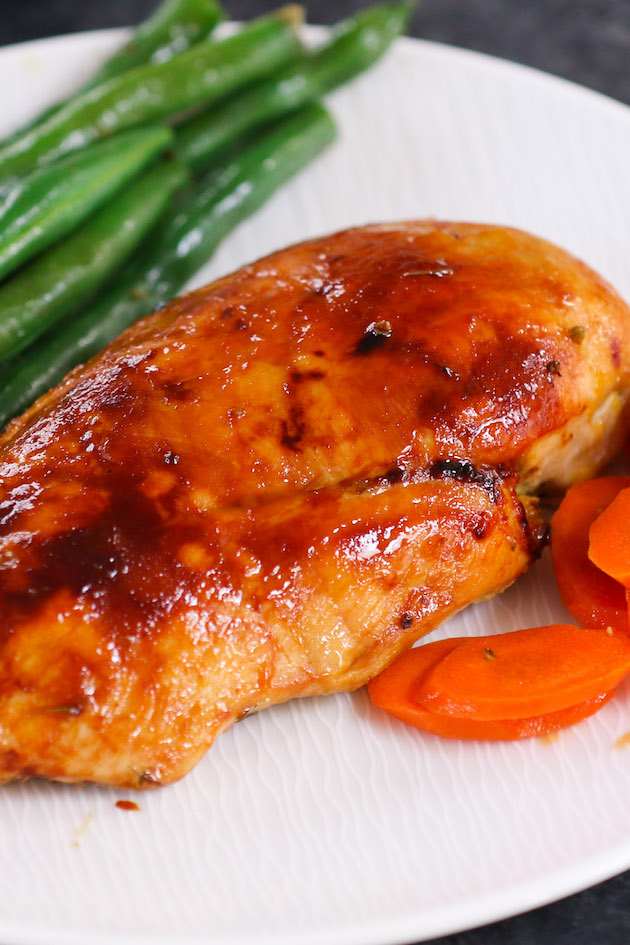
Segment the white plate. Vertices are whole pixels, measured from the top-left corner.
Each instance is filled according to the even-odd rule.
[[[630,691],[628,687],[596,716],[552,741],[484,745],[441,741],[418,733],[371,709],[365,692],[291,703],[253,717],[222,736],[198,768],[178,786],[135,797],[141,811],[125,813],[114,805],[126,792],[35,783],[5,787],[0,793],[0,940],[4,943],[211,943],[215,945],[345,945],[391,945],[458,930],[525,910],[584,887],[630,866],[630,750],[615,748],[615,741],[630,728]],[[286,243],[353,224],[425,216],[515,224],[558,242],[593,264],[630,299],[630,172],[630,110],[601,96],[523,68],[429,43],[405,40],[372,72],[331,100],[343,131],[339,142],[231,237],[195,283],[201,283]],[[96,33],[14,47],[0,54],[4,130],[71,89],[120,38],[121,33]],[[515,628],[567,619],[554,588],[547,559],[496,601],[470,608],[435,636]]]

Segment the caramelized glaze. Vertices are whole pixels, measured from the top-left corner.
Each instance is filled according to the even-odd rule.
[[[515,493],[536,445],[612,395],[627,399],[630,329],[626,306],[598,276],[560,250],[517,231],[475,225],[422,223],[351,230],[282,251],[177,301],[134,327],[10,426],[0,445],[0,780],[31,775],[144,787],[178,779],[197,761],[222,729],[251,710],[297,695],[331,692],[361,685],[410,643],[474,599],[497,592],[525,570],[546,535],[533,502]],[[621,413],[605,452],[612,451],[624,429]]]

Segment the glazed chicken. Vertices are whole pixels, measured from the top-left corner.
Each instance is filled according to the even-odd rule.
[[[630,313],[616,293],[592,271],[556,247],[516,230],[481,225],[422,222],[358,228],[288,248],[182,298],[133,327],[14,422],[0,440],[0,781],[31,776],[143,788],[175,781],[199,761],[219,732],[251,711],[294,697],[354,689],[384,668],[396,655],[468,603],[499,592],[525,570],[544,544],[546,530],[534,496],[594,473],[613,455],[625,433],[630,373]]]

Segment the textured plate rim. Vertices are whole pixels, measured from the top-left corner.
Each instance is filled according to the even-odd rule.
[[[182,945],[321,945],[325,941],[341,945],[408,945],[439,937],[457,934],[514,917],[565,898],[624,872],[630,862],[630,843],[624,843],[615,849],[585,860],[566,870],[555,870],[548,877],[543,875],[529,882],[516,885],[503,892],[487,894],[465,903],[462,920],[454,926],[453,919],[458,907],[453,905],[422,913],[423,928],[419,934],[417,916],[410,916],[397,921],[387,920],[326,929],[325,940],[320,932],[277,933],[240,937],[212,937],[187,935],[176,941]],[[53,931],[44,935],[37,930],[30,931],[22,927],[0,924],[4,945],[87,945],[165,945],[175,941],[171,936],[163,938],[157,936],[116,934],[87,931]],[[584,872],[588,872],[588,881],[584,881]]]

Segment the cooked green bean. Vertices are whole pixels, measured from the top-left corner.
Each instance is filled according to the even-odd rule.
[[[162,62],[184,51],[210,34],[214,28],[224,17],[224,12],[217,0],[164,0],[151,16],[136,28],[129,41],[116,51],[80,89],[79,93],[84,91],[149,61]],[[62,105],[56,104],[45,110],[2,142],[4,147],[22,134],[51,117]]]
[[[90,88],[148,62],[163,62],[184,51],[208,36],[219,22],[224,18],[224,12],[217,0],[163,0],[150,17],[137,27],[130,39],[105,62],[82,89]]]
[[[244,26],[238,33],[222,40],[206,40],[165,62],[140,66],[91,89],[70,100],[44,122],[16,137],[0,150],[0,181],[2,185],[38,165],[55,161],[72,151],[86,147],[100,138],[108,137],[127,128],[174,116],[193,108],[212,104],[240,88],[271,73],[296,56],[301,46],[292,25],[295,20],[294,8],[286,8],[291,10],[260,18]]]
[[[28,259],[77,227],[81,222],[167,147],[172,141],[172,132],[164,126],[152,126],[125,133],[69,156],[56,164],[36,170],[24,178],[9,191],[0,207],[0,280]]]
[[[322,106],[313,104],[274,125],[220,170],[214,171],[190,190],[160,229],[159,235],[148,243],[123,269],[109,289],[90,307],[79,316],[64,323],[43,337],[4,372],[0,394],[0,422],[2,426],[63,378],[70,369],[95,354],[135,320],[170,299],[210,257],[224,237],[240,222],[256,210],[286,181],[318,154],[335,136],[333,120]]]
[[[386,50],[396,36],[400,35],[407,26],[411,10],[410,4],[403,1],[370,6],[336,26],[329,42],[302,57],[276,74],[214,109],[188,121],[177,130],[177,150],[180,157],[196,169],[203,169],[219,156],[239,138],[259,127],[311,101],[316,100],[371,66]]]
[[[189,170],[179,162],[162,162],[135,179],[72,234],[26,266],[0,287],[0,359],[15,356],[59,320],[79,311],[132,253],[166,209],[175,191],[183,186],[189,178]]]

